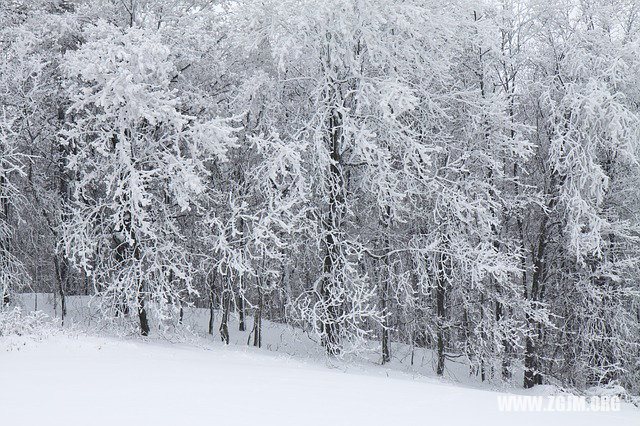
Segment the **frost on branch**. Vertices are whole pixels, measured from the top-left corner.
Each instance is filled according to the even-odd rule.
[[[77,176],[70,219],[65,228],[65,249],[75,264],[84,269],[93,283],[105,314],[112,318],[132,310],[138,313],[143,333],[149,332],[145,304],[153,309],[155,315],[161,320],[175,313],[187,295],[195,293],[193,285],[193,259],[180,226],[181,218],[199,204],[205,190],[206,161],[225,161],[226,150],[233,144],[232,130],[222,121],[201,122],[182,113],[180,99],[170,85],[177,68],[171,61],[170,52],[157,33],[134,28],[124,31],[103,21],[85,31],[86,42],[77,52],[68,52],[64,66],[70,81],[68,91],[73,102],[68,112],[73,118],[63,134],[72,151],[69,166]]]

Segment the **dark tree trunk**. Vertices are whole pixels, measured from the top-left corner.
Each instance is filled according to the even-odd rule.
[[[527,294],[527,290],[525,285],[525,297],[532,301],[537,302],[539,299],[543,276],[544,260],[546,248],[548,215],[545,215],[542,222],[539,233],[536,250],[534,256],[534,268],[532,278],[531,290]],[[537,329],[537,325],[535,321],[527,315],[527,320],[529,328],[526,339],[525,347],[524,366],[525,370],[524,377],[524,388],[530,388],[542,380],[539,372],[538,357],[536,353],[536,346],[533,340],[533,332]],[[549,210],[553,207],[553,202],[549,202],[547,206]]]
[[[7,179],[4,174],[0,174],[0,222],[8,222],[9,212],[9,203],[7,194],[5,194],[6,180]],[[0,234],[0,267],[4,268],[3,262],[3,258],[9,250],[9,242],[4,234]],[[10,304],[9,287],[4,287],[0,289],[0,293],[2,297],[2,302],[5,304]]]
[[[562,184],[565,178],[552,171],[546,193],[547,199],[545,211],[542,212],[543,216],[539,229],[537,242],[532,254],[533,262],[533,270],[531,282],[531,289],[529,293],[525,280],[524,293],[525,299],[535,302],[539,302],[543,300],[543,296],[545,284],[544,268],[547,248],[547,241],[551,231],[551,225],[549,225],[550,215],[556,207],[558,201],[558,197],[555,193]],[[542,384],[542,375],[540,371],[539,358],[536,352],[536,345],[533,339],[534,332],[541,327],[527,314],[528,331],[525,345],[524,366],[525,370],[524,379],[524,388],[530,388],[537,384]],[[537,332],[537,337],[541,338],[541,333]],[[566,119],[570,121],[570,114]]]
[[[382,364],[388,363],[390,360],[389,334],[388,326],[386,318],[383,320],[382,329],[382,334],[381,338],[382,348],[381,347],[382,353]]]
[[[327,317],[326,321],[322,326],[322,330],[324,337],[323,343],[329,355],[338,355],[340,352],[340,346],[339,334],[340,330],[337,321],[339,309],[334,300],[332,294],[332,286],[335,286],[334,278],[328,276],[324,280],[321,294],[326,304],[326,313]],[[329,252],[334,245],[332,236],[328,235],[326,240],[329,247],[325,256],[324,267],[325,274],[328,275],[334,272],[334,260]]]
[[[65,281],[61,280],[60,280],[58,284],[59,284],[59,293],[61,304],[61,325],[64,326],[64,322],[67,312],[66,304],[65,285],[64,286]]]
[[[214,274],[209,284],[209,315],[208,330],[208,334],[213,335],[214,322],[215,312],[214,307],[215,309],[215,282],[216,278],[215,274]]]
[[[225,276],[225,287],[223,291],[222,298],[222,317],[220,326],[219,330],[222,340],[225,344],[229,344],[230,338],[228,327],[228,320],[231,301],[231,293],[228,287],[229,283],[227,278]]]
[[[262,312],[263,300],[261,291],[258,285],[258,303],[254,314],[253,337],[254,337],[253,342],[253,346],[257,347],[261,347],[262,341],[262,329],[261,325],[262,319]]]
[[[501,364],[502,372],[502,380],[509,380],[511,377],[511,365],[510,361],[511,347],[507,339],[503,339],[502,344],[504,352],[502,359],[502,366]],[[504,314],[504,307],[502,303],[496,301],[496,322],[499,323],[501,322]]]
[[[389,259],[388,255],[384,255],[384,268],[380,273],[381,284],[380,289],[380,303],[383,316],[382,323],[381,346],[382,364],[389,363],[391,355],[390,351],[389,332],[387,305],[388,298],[390,273],[389,266]],[[391,210],[388,205],[384,210],[382,220],[382,225],[384,232],[388,234],[391,223]],[[382,240],[383,242],[383,249],[388,252],[390,244],[389,238],[385,236]]]
[[[323,272],[325,276],[322,285],[321,295],[325,304],[326,322],[321,326],[328,355],[338,355],[340,351],[340,327],[338,320],[342,308],[339,300],[335,300],[335,288],[342,285],[340,276],[341,262],[341,251],[340,242],[336,240],[339,234],[341,219],[344,207],[344,183],[341,165],[342,161],[340,153],[342,138],[342,114],[334,107],[328,119],[328,131],[327,140],[331,161],[329,168],[328,185],[330,189],[328,204],[329,209],[327,217],[324,222],[325,232],[325,255],[323,265]],[[330,102],[334,102],[334,94],[332,92]]]
[[[213,296],[214,295],[210,294],[209,301],[209,315],[208,330],[208,334],[213,335],[214,319],[214,303]]]
[[[436,298],[436,310],[438,327],[437,328],[437,361],[436,372],[439,376],[443,375],[445,367],[445,339],[444,335],[445,317],[445,303],[446,291],[444,273],[444,261],[441,254],[436,265],[437,270],[437,274],[435,294]]]
[[[245,331],[246,329],[245,318],[244,295],[240,294],[237,299],[237,306],[239,318],[239,331]]]
[[[61,256],[55,255],[53,260],[56,274],[56,280],[61,303],[61,325],[65,326],[64,325],[65,317],[67,312],[66,308],[65,285],[68,281],[68,261]]]
[[[144,297],[140,294],[138,305],[138,314],[140,326],[141,336],[148,336],[150,329],[148,321],[146,309],[145,308]]]
[[[210,297],[209,302],[209,314],[208,330],[208,334],[213,335],[214,319],[214,310],[213,299],[214,298]]]
[[[381,337],[381,353],[382,357],[381,362],[383,364],[390,362],[390,348],[389,335],[388,314],[387,310],[388,288],[389,283],[388,282],[389,277],[385,276],[388,268],[388,260],[385,256],[385,270],[380,272],[381,276],[380,295],[380,305],[383,315]]]
[[[68,159],[71,147],[63,144],[58,144],[57,147],[59,155],[55,177],[57,186],[57,190],[62,204],[61,215],[61,221],[64,225],[68,220],[68,213],[64,207],[69,202],[71,195],[69,184],[74,175],[67,169]],[[56,285],[54,291],[59,294],[61,305],[61,322],[64,326],[64,323],[67,311],[66,306],[66,294],[69,284],[70,271],[69,262],[63,254],[54,254],[52,259],[55,272]],[[48,206],[43,205],[40,201],[40,192],[33,183],[32,165],[30,162],[28,176],[28,181],[31,188],[35,201],[40,207],[41,212],[56,242],[60,243],[60,236],[57,230],[59,222],[48,210]],[[65,108],[60,105],[56,114],[61,126],[66,122],[65,117]]]
[[[532,338],[528,335],[526,339],[525,349],[525,353],[524,364],[525,368],[524,377],[524,388],[532,388],[535,384],[535,376],[536,372],[535,363],[535,350]]]
[[[532,388],[541,378],[536,377],[539,375],[537,361],[536,347],[532,336],[533,332],[537,327],[535,321],[527,315],[526,317],[529,328],[526,338],[524,361],[524,388]],[[538,301],[541,280],[542,278],[543,258],[546,246],[546,217],[542,224],[538,240],[538,245],[535,256],[531,290],[528,294],[525,287],[525,297],[533,301]]]
[[[145,304],[144,287],[145,289],[144,282],[140,277],[140,281],[138,291],[138,315],[140,324],[141,336],[148,336],[150,329]],[[133,251],[133,255],[135,260],[139,261],[141,257],[140,252],[140,248],[136,238],[135,233],[131,229],[131,225],[130,221],[127,225],[127,229],[128,233],[132,236],[133,244],[132,242]],[[128,310],[128,304],[127,307]]]
[[[68,159],[71,147],[61,143],[58,147],[60,158],[58,163],[59,183],[59,194],[64,207],[71,199],[70,183],[74,176],[68,168]],[[66,290],[69,284],[70,273],[69,262],[63,253],[55,256],[56,269],[58,280],[59,293],[61,301],[61,315],[62,325],[64,325],[64,319],[67,313],[66,306]],[[61,220],[63,224],[69,221],[67,210],[63,207],[61,214]],[[61,106],[58,110],[58,118],[62,123],[66,122],[64,110]],[[57,232],[54,232],[54,236],[59,240]]]
[[[239,322],[238,329],[242,332],[246,330],[245,316],[244,285],[244,278],[242,274],[240,274],[237,279],[237,285],[238,292],[236,300],[235,299]],[[240,245],[244,253],[246,243],[245,238],[245,221],[241,216],[238,220],[237,230],[239,230],[241,236]],[[237,168],[237,177],[241,195],[244,193],[245,179],[243,168]],[[246,133],[243,132],[241,136],[242,140],[246,139]],[[247,115],[247,124],[249,119]]]

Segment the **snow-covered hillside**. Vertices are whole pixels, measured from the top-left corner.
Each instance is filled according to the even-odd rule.
[[[263,320],[262,329],[262,351],[275,352],[300,359],[317,361],[325,359],[325,350],[312,336],[300,329],[292,326]],[[128,333],[105,322],[95,308],[97,301],[91,302],[90,296],[67,296],[66,303],[65,329],[84,330],[92,334],[116,334],[128,337],[138,334],[136,330]],[[152,318],[152,336],[163,335],[162,339],[189,341],[197,344],[221,341],[219,329],[221,312],[215,311],[213,334],[208,336],[209,311],[207,309],[188,307],[184,309],[183,325],[177,330],[171,329],[159,334]],[[435,376],[435,354],[429,349],[416,347],[412,348],[407,345],[391,342],[391,361],[385,365],[385,370],[396,370],[414,375]],[[14,304],[26,312],[40,311],[50,317],[60,319],[60,301],[52,293],[25,293],[16,295]],[[477,387],[482,385],[479,375],[469,375],[468,365],[459,360],[447,361],[444,377],[451,381]],[[251,336],[252,319],[248,317],[246,331],[239,331],[237,314],[233,313],[229,317],[230,345],[246,346]],[[345,356],[341,364],[353,367],[352,363],[371,365],[380,365],[380,350],[378,342],[370,342],[370,350],[355,357]],[[518,382],[522,382],[522,371],[518,371],[513,380]]]
[[[80,328],[92,321],[89,309],[83,307],[83,298],[70,298],[70,319],[64,329],[53,326],[37,337],[24,335],[0,337],[0,425],[185,425],[196,424],[247,425],[410,425],[445,422],[449,425],[596,425],[637,426],[640,422],[640,410],[626,403],[616,412],[500,412],[498,398],[507,391],[525,395],[544,395],[555,391],[547,387],[536,387],[532,391],[481,388],[476,382],[454,383],[456,366],[452,366],[448,380],[427,377],[430,363],[410,369],[398,358],[389,366],[382,367],[366,360],[346,362],[327,359],[300,330],[273,323],[267,324],[265,339],[267,346],[261,349],[246,346],[246,334],[234,332],[236,344],[223,345],[216,336],[196,335],[181,340],[156,334],[146,339],[97,335],[98,327]],[[54,314],[51,296],[38,295],[39,309]],[[195,327],[202,327],[201,311],[188,311],[185,320]],[[34,307],[35,295],[22,295],[23,308]]]
[[[60,335],[0,353],[0,402],[3,424],[12,426],[53,425],[314,425],[413,425],[445,422],[449,425],[596,425],[637,426],[640,422],[640,411],[625,404],[620,412],[598,413],[501,413],[497,408],[497,392],[460,387],[430,379],[413,378],[399,373],[392,374],[376,368],[343,371],[312,362],[303,362],[289,357],[252,349],[214,344],[205,347],[156,341],[146,342],[97,337]]]

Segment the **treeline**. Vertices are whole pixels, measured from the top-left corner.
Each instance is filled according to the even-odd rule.
[[[524,387],[545,382],[580,388],[596,385],[621,385],[634,394],[640,390],[640,286],[638,282],[640,246],[640,6],[633,0],[483,1],[381,0],[123,0],[4,0],[0,8],[0,287],[4,295],[30,290],[55,292],[62,302],[70,294],[93,294],[105,319],[130,318],[143,335],[182,316],[183,307],[192,304],[211,309],[210,334],[216,328],[228,343],[228,315],[238,313],[241,327],[252,327],[253,345],[261,346],[261,318],[290,323],[314,333],[329,355],[358,353],[377,340],[382,364],[392,359],[391,341],[435,350],[437,374],[443,374],[448,359],[462,357],[483,380],[508,380],[524,366]],[[220,324],[212,319],[217,309],[222,312]]]

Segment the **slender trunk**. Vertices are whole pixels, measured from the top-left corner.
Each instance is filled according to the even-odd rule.
[[[138,314],[140,326],[141,336],[148,336],[150,329],[146,310],[145,305],[144,287],[144,282],[141,277],[137,278],[140,280],[138,288]],[[140,253],[140,249],[135,233],[131,230],[131,226],[130,222],[127,226],[128,233],[132,236],[133,244],[133,256],[136,261],[140,261],[141,257]],[[128,304],[127,307],[128,310]]]
[[[391,274],[388,255],[384,256],[384,268],[380,272],[381,285],[380,286],[380,302],[383,315],[382,324],[381,346],[382,354],[382,364],[389,363],[391,354],[390,353],[389,331],[387,305],[389,286],[389,281]],[[388,251],[390,246],[390,242],[388,237],[389,229],[391,222],[391,210],[389,206],[386,206],[382,216],[382,225],[385,235],[383,239],[383,250]]]
[[[224,287],[222,297],[222,315],[221,322],[219,330],[222,340],[225,344],[229,344],[230,338],[228,327],[228,322],[229,312],[231,301],[231,293],[228,287],[229,285],[227,276],[225,279]]]
[[[237,303],[237,307],[239,318],[239,331],[246,331],[245,316],[244,296],[245,295],[241,294],[238,296]]]
[[[214,309],[213,296],[214,295],[210,294],[209,301],[209,315],[208,330],[208,334],[213,335],[214,319]]]
[[[381,327],[381,353],[382,357],[381,362],[383,364],[390,362],[389,332],[388,317],[387,306],[389,278],[388,276],[388,258],[385,257],[384,261],[385,269],[380,271],[380,305],[383,315]],[[387,246],[388,248],[388,240],[385,240]]]
[[[390,360],[389,334],[389,330],[387,322],[387,316],[385,315],[382,322],[382,334],[381,338],[382,350],[382,364],[388,363]],[[386,310],[386,296],[382,295],[381,305],[384,313]],[[387,289],[387,285],[385,284],[383,289],[383,293],[386,293]]]
[[[338,355],[340,352],[339,343],[339,324],[337,323],[338,313],[338,309],[332,295],[332,287],[336,285],[334,278],[330,276],[334,271],[334,261],[330,253],[332,250],[328,249],[325,257],[324,266],[324,270],[326,277],[324,280],[321,294],[326,305],[326,313],[327,317],[325,321],[321,326],[324,337],[323,342],[329,355]],[[330,234],[326,240],[329,247],[333,246],[333,238]]]
[[[525,346],[524,365],[525,370],[524,375],[524,387],[529,388],[533,387],[540,380],[537,376],[538,372],[536,348],[533,339],[533,332],[536,327],[535,321],[527,314],[526,318],[529,328],[526,338]],[[538,244],[534,259],[534,269],[532,277],[532,281],[531,290],[528,295],[525,287],[525,297],[528,297],[532,301],[536,302],[538,298],[543,265],[543,258],[546,246],[546,224],[547,220],[546,215],[542,222],[540,233],[538,237]]]
[[[208,330],[208,334],[213,335],[214,324],[215,310],[214,311],[215,303],[215,285],[216,277],[215,272],[209,284],[209,313]]]
[[[526,337],[524,364],[525,368],[524,379],[524,388],[532,388],[535,384],[535,361],[536,357],[535,352],[535,348],[533,343],[533,339],[529,336]]]
[[[335,289],[341,287],[341,280],[340,271],[342,267],[340,242],[335,239],[339,236],[341,218],[344,207],[344,199],[343,190],[344,183],[341,164],[342,160],[340,153],[342,138],[342,114],[334,107],[328,119],[328,135],[327,139],[331,162],[329,168],[328,185],[330,189],[328,202],[329,212],[324,222],[325,230],[325,254],[323,266],[324,277],[321,294],[325,305],[326,320],[321,326],[328,355],[336,355],[340,353],[340,327],[338,320],[341,311],[340,300],[335,300]]]
[[[138,301],[138,317],[139,317],[141,336],[148,336],[150,329],[148,321],[146,309],[145,310],[144,296],[140,293]]]
[[[445,342],[444,333],[445,311],[445,299],[446,293],[444,271],[444,263],[441,254],[439,257],[437,266],[436,290],[436,310],[438,326],[437,329],[437,362],[436,371],[437,375],[442,376],[445,368]]]
[[[64,326],[65,317],[67,312],[66,308],[65,285],[67,281],[68,271],[68,261],[61,256],[56,255],[54,258],[54,266],[56,274],[57,288],[61,303],[61,325]]]
[[[511,371],[511,362],[510,358],[512,351],[509,341],[506,338],[502,340],[502,344],[504,352],[502,359],[502,363],[501,368],[502,379],[506,381],[511,379],[512,376]],[[502,303],[496,301],[496,322],[500,323],[503,317],[504,313],[504,307]]]
[[[5,189],[7,180],[4,174],[0,174],[0,267],[5,268],[4,262],[8,262],[9,243],[6,237],[2,231],[2,225],[3,221],[8,227],[9,205],[8,196]],[[2,304],[10,304],[9,288],[6,283],[0,290],[0,294],[2,297]]]
[[[246,331],[245,315],[244,286],[243,276],[241,274],[238,278],[238,295],[236,301],[236,305],[238,313],[239,321],[239,331]],[[244,220],[241,218],[239,221],[239,228],[243,236],[240,244],[244,253],[245,240],[244,242]],[[245,181],[241,178],[241,182]]]
[[[253,338],[254,336],[253,346],[257,347],[261,347],[262,341],[261,323],[262,321],[262,310],[263,302],[262,293],[258,285],[258,303],[254,313]]]
[[[213,321],[215,316],[214,307],[215,284],[215,279],[214,277],[209,285],[209,334],[213,335]]]
[[[68,168],[68,160],[70,153],[71,147],[67,145],[60,143],[57,147],[59,153],[58,168],[58,191],[61,203],[61,221],[63,225],[69,220],[69,214],[66,208],[71,199],[71,194],[70,183],[73,178],[73,174]],[[54,264],[56,272],[59,293],[61,301],[61,321],[63,326],[67,312],[66,305],[66,292],[69,286],[70,280],[70,272],[69,261],[62,252],[60,255],[54,255]],[[56,220],[47,220],[54,236],[58,242],[63,242],[64,234],[60,234],[55,229]],[[62,105],[58,107],[57,117],[62,127],[66,122],[66,116],[64,107]],[[43,212],[48,219],[49,216],[44,208]]]
[[[0,174],[0,220],[7,222],[9,214],[9,203],[8,194],[4,193],[6,192],[5,188],[7,185],[7,179],[4,174]]]

